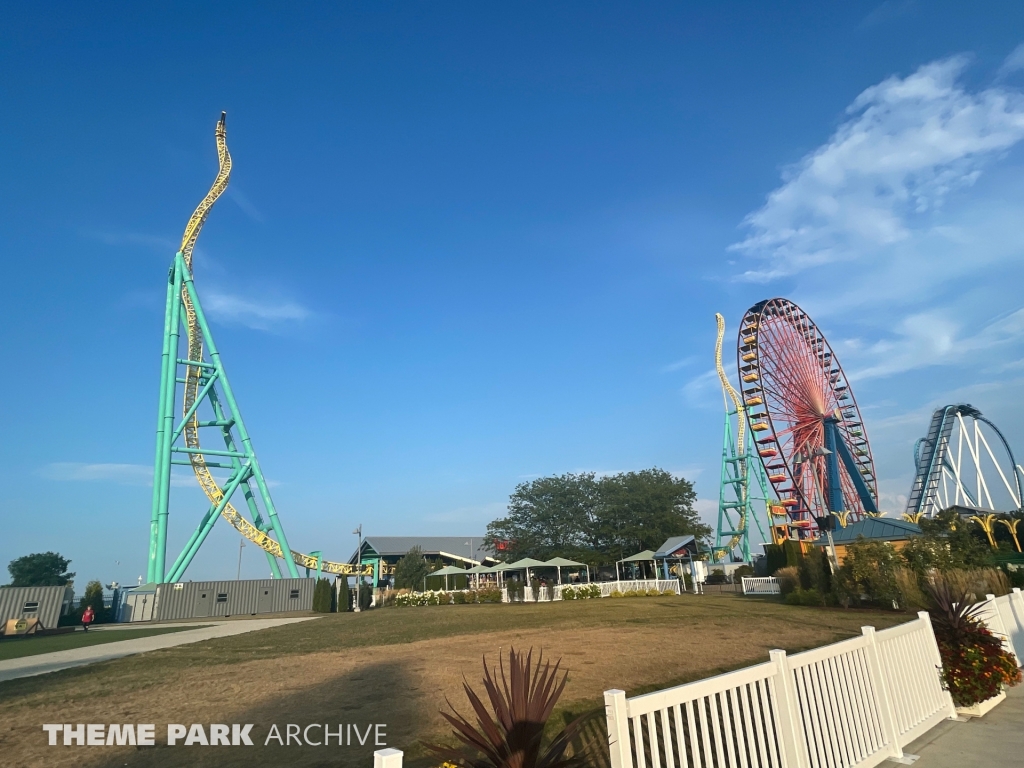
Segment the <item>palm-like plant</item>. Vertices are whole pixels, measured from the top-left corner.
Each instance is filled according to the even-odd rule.
[[[507,675],[503,661],[499,658],[500,675],[492,674],[485,657],[483,683],[493,714],[465,681],[463,687],[474,711],[476,723],[457,712],[449,701],[452,712],[441,714],[454,728],[454,736],[463,746],[455,747],[427,744],[428,750],[444,760],[477,768],[576,768],[584,763],[585,755],[579,752],[567,757],[569,746],[596,712],[587,713],[566,726],[545,744],[544,737],[545,726],[567,682],[567,673],[558,674],[560,661],[553,666],[540,655],[534,665],[531,650],[526,655],[513,649],[509,651]]]
[[[973,603],[974,597],[961,588],[953,587],[943,576],[937,576],[926,586],[934,604],[930,614],[942,661],[943,682],[957,706],[971,706],[997,695],[1005,685],[1015,685],[1021,682],[1021,674],[1014,659],[1005,651],[999,638],[991,633],[980,618],[985,603]]]

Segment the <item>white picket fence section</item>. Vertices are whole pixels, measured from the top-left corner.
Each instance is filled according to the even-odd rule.
[[[1012,593],[997,598],[991,594],[987,595],[981,617],[992,632],[1003,639],[1004,648],[1015,656],[1018,666],[1024,665],[1024,593],[1018,588],[1014,588]]]
[[[941,685],[939,674],[940,657],[927,613],[921,612],[916,620],[878,633],[866,626],[859,637],[791,656],[780,650],[771,651],[769,662],[686,685],[631,698],[618,690],[606,691],[605,698],[612,768],[868,768],[890,757],[902,758],[902,747],[944,719],[956,716],[952,701]]]
[[[776,595],[780,594],[780,589],[778,581],[775,577],[741,577],[743,594],[746,595]]]

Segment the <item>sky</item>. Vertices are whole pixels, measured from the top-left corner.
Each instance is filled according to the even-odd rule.
[[[935,407],[966,400],[983,410],[1023,455],[1024,247],[1024,6],[1017,2],[837,3],[427,3],[7,4],[0,34],[0,254],[6,288],[0,330],[0,562],[50,549],[70,558],[77,578],[132,583],[145,571],[165,279],[186,221],[216,173],[213,125],[225,109],[234,171],[198,242],[194,279],[292,547],[347,559],[359,524],[367,535],[482,535],[518,484],[543,475],[664,468],[695,482],[703,516],[714,519],[724,414],[713,362],[716,311],[726,316],[729,339],[749,305],[777,295],[798,302],[823,329],[853,384],[875,455],[883,507],[899,512],[913,476],[913,447]],[[234,578],[267,576],[266,560],[221,522],[185,578]],[[207,507],[193,477],[174,475],[168,557],[173,558]]]

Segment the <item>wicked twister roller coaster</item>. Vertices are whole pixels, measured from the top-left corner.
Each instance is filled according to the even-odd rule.
[[[150,583],[178,582],[220,517],[265,552],[273,577],[282,577],[279,559],[290,577],[299,577],[298,568],[345,575],[372,575],[372,567],[325,560],[320,552],[302,553],[291,549],[230,384],[195,287],[192,271],[193,249],[212,207],[228,186],[232,164],[226,141],[226,116],[223,112],[215,130],[219,169],[212,186],[190,218],[168,275],[159,401],[149,556],[147,574]],[[172,466],[189,465],[211,505],[169,569],[165,566]],[[224,448],[200,447],[200,433],[218,435]],[[240,491],[252,520],[248,519],[230,502]],[[181,418],[175,425],[175,404],[179,383],[182,387]],[[225,480],[216,479],[211,470],[228,473]]]

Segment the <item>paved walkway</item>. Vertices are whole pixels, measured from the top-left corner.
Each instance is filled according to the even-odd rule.
[[[316,617],[260,619],[212,622],[206,623],[203,628],[112,642],[91,646],[0,661],[0,681],[43,674],[69,668],[180,645],[250,632],[293,623],[311,620]],[[149,625],[129,624],[118,627],[139,629]],[[180,626],[172,623],[152,626]],[[103,631],[111,631],[112,626]]]
[[[924,736],[906,747],[904,753],[921,755],[914,768],[967,768],[973,766],[992,768],[1024,765],[1024,730],[1021,726],[1024,721],[1024,684],[1008,689],[1006,699],[982,718],[972,718],[965,722],[947,721],[937,726]]]

